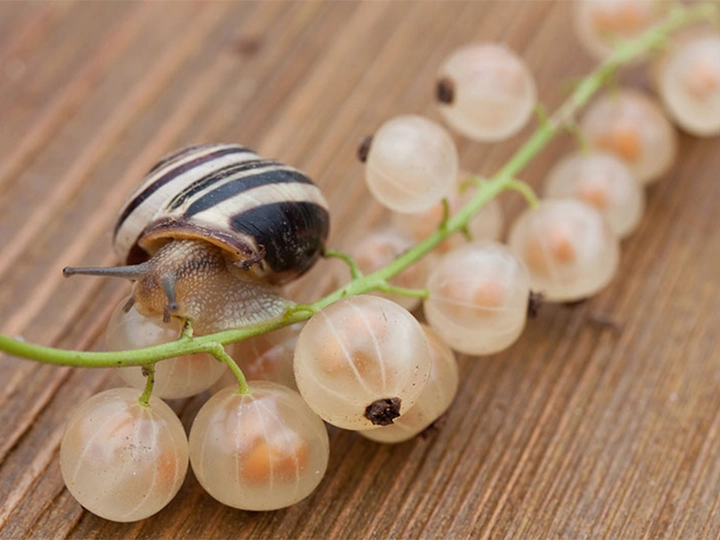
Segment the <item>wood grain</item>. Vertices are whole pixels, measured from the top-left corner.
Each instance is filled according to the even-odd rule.
[[[331,466],[317,491],[297,506],[270,513],[241,512],[216,503],[190,474],[175,500],[158,515],[134,524],[109,523],[83,510],[64,488],[58,467],[58,447],[66,420],[78,402],[119,382],[111,371],[48,367],[2,355],[0,364],[0,538],[715,538],[720,536],[720,391],[720,229],[718,222],[720,144],[717,139],[700,140],[680,134],[680,160],[660,182],[650,188],[646,214],[639,230],[624,243],[620,274],[604,292],[578,307],[546,306],[512,348],[489,358],[460,358],[463,382],[457,400],[439,427],[412,441],[391,447],[372,443],[353,433],[331,429]],[[345,249],[389,217],[368,195],[354,154],[358,141],[392,115],[417,112],[439,121],[431,96],[439,63],[453,49],[472,40],[501,40],[520,52],[536,75],[541,101],[551,110],[563,100],[566,82],[593,67],[573,36],[571,2],[415,2],[0,3],[0,331],[45,344],[80,349],[101,349],[109,313],[128,289],[127,284],[91,278],[61,279],[62,266],[113,263],[109,235],[118,207],[145,171],[164,153],[190,143],[233,140],[306,170],[325,190],[333,212],[332,246]],[[456,138],[465,170],[491,175],[530,134],[532,127],[502,145],[483,145]],[[336,262],[323,262],[289,291],[297,300],[313,299],[330,290]],[[526,169],[525,178],[537,187],[554,160],[574,146],[568,137],[554,142]],[[171,402],[187,429],[207,396]],[[509,221],[524,204],[517,195],[500,198]],[[648,88],[642,69],[622,75],[620,80]]]

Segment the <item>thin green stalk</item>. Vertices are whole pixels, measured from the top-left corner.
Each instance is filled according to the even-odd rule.
[[[149,407],[149,402],[153,389],[155,381],[155,368],[154,363],[143,367],[143,373],[146,377],[146,384],[143,393],[138,400],[138,403],[143,407]]]
[[[330,249],[326,249],[324,255],[327,258],[337,258],[345,262],[349,267],[351,274],[351,279],[359,279],[363,276],[362,272],[355,261],[348,255],[342,252],[335,250]]]
[[[181,355],[206,352],[227,363],[238,378],[242,393],[247,391],[247,386],[240,370],[224,350],[222,345],[241,340],[307,319],[324,307],[346,296],[361,294],[374,290],[388,290],[388,280],[416,262],[457,231],[466,230],[470,219],[486,204],[504,190],[510,189],[519,190],[531,203],[536,199],[531,189],[516,179],[529,162],[568,124],[597,91],[605,85],[621,67],[645,52],[660,47],[670,33],[684,26],[700,20],[710,20],[717,12],[717,3],[707,3],[695,7],[674,9],[665,20],[636,39],[622,43],[609,58],[579,82],[568,98],[550,118],[542,117],[533,135],[493,177],[481,183],[472,199],[453,215],[446,218],[438,229],[385,267],[371,274],[362,276],[351,259],[341,256],[350,266],[355,276],[350,283],[313,303],[293,306],[280,318],[250,326],[199,337],[191,337],[186,333],[176,341],[150,348],[120,352],[84,352],[63,350],[26,343],[0,335],[0,349],[10,354],[49,364],[83,367],[114,367],[152,364],[157,361]],[[340,256],[337,252],[328,251],[330,256]]]
[[[539,200],[533,189],[526,183],[522,181],[518,180],[512,180],[507,183],[507,189],[515,190],[521,194],[526,200],[526,201],[531,208],[537,208],[539,204]]]
[[[412,289],[393,285],[386,283],[377,288],[382,292],[388,293],[395,294],[407,297],[412,297],[416,298],[427,299],[429,295],[429,291],[426,289]]]
[[[12,355],[52,365],[65,365],[78,367],[105,368],[149,365],[157,361],[188,354],[209,353],[224,362],[225,357],[218,357],[217,346],[227,344],[271,331],[309,318],[312,314],[299,308],[296,312],[291,312],[281,318],[238,329],[229,330],[209,335],[190,338],[183,338],[164,344],[136,350],[104,352],[74,351],[41,346],[10,338],[0,334],[0,350]]]
[[[225,363],[226,363],[233,373],[238,381],[239,388],[238,391],[239,394],[248,395],[251,393],[250,388],[244,375],[237,364],[227,352],[221,344],[216,343],[212,352],[216,359]]]
[[[443,211],[443,215],[440,223],[438,227],[439,229],[443,229],[446,225],[449,218],[451,214],[450,203],[448,199],[444,198],[442,201]]]

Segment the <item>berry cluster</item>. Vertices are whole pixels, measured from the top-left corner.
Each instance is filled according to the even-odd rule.
[[[321,481],[328,463],[329,443],[324,421],[379,442],[396,443],[418,435],[448,409],[459,386],[454,351],[474,355],[492,354],[510,346],[522,332],[535,292],[552,302],[579,301],[606,287],[618,268],[620,241],[638,225],[644,208],[643,187],[663,175],[676,157],[676,134],[660,105],[650,96],[633,89],[615,89],[591,104],[575,127],[573,118],[562,118],[563,126],[577,128],[582,149],[562,159],[547,177],[539,203],[527,186],[515,178],[494,189],[516,188],[527,196],[530,206],[511,226],[506,245],[498,242],[504,218],[484,179],[460,176],[458,154],[451,136],[438,124],[418,116],[399,116],[384,123],[362,148],[368,189],[379,202],[394,212],[390,228],[371,233],[345,257],[354,280],[386,267],[430,234],[433,252],[374,284],[380,295],[347,296],[317,311],[304,326],[294,325],[231,345],[226,352],[252,381],[247,385],[232,361],[233,373],[206,353],[174,358],[154,366],[121,368],[121,378],[132,387],[105,391],[81,405],[70,420],[61,447],[61,470],[67,487],[81,504],[98,515],[114,521],[137,521],[158,512],[176,495],[190,464],[201,485],[219,502],[245,510],[272,510],[294,504],[310,494]],[[536,106],[536,85],[523,60],[501,44],[469,45],[452,54],[440,68],[436,93],[442,116],[452,129],[478,142],[498,142],[515,134],[529,121]],[[651,76],[670,118],[689,133],[706,136],[720,134],[720,35],[705,27],[678,35],[654,62]],[[594,54],[607,55],[615,39],[641,34],[665,15],[651,0],[644,2],[578,2],[577,26],[583,41]],[[107,334],[107,349],[119,351],[149,347],[187,337],[180,320],[143,314],[124,300],[114,313]],[[215,393],[196,415],[188,438],[175,414],[162,400],[194,396],[211,388]],[[427,327],[409,313],[422,300]],[[222,330],[206,323],[203,333]]]

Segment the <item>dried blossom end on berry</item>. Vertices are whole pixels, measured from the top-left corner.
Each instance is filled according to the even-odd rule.
[[[452,80],[447,77],[443,77],[438,80],[436,84],[436,98],[438,102],[449,105],[453,103],[455,96],[455,86]]]
[[[366,408],[364,417],[371,421],[373,425],[382,426],[386,426],[392,424],[395,418],[400,416],[401,398],[387,398],[375,401]]]

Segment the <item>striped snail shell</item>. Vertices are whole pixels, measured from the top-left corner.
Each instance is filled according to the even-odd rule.
[[[82,274],[124,277],[135,280],[132,300],[143,314],[163,313],[166,319],[171,315],[193,319],[195,330],[208,332],[250,324],[280,315],[290,303],[278,294],[276,286],[299,276],[308,270],[322,253],[329,229],[328,206],[319,188],[300,171],[275,161],[264,159],[245,147],[233,144],[214,144],[189,147],[167,156],[150,170],[122,208],[114,232],[113,241],[115,250],[127,266],[107,268],[65,268],[65,275]]]

